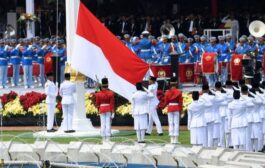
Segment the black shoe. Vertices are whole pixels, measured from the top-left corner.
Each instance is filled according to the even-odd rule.
[[[146,133],[145,134],[146,136],[150,136],[152,134]]]
[[[73,133],[77,131],[74,130],[69,130],[69,133]]]
[[[147,143],[144,141],[140,141],[137,143]]]
[[[52,129],[48,130],[46,131],[48,132],[56,132],[58,130]]]
[[[163,136],[163,133],[159,133],[158,136]]]

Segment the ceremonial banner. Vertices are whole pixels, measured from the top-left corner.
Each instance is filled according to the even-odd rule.
[[[52,52],[49,52],[45,55],[44,60],[44,64],[45,74],[50,73],[53,71],[52,68]]]
[[[242,63],[243,55],[237,54],[233,54],[230,62],[230,66],[231,80],[234,81],[238,81],[242,79],[243,68]]]
[[[216,53],[203,53],[201,62],[202,68],[202,72],[205,74],[212,74],[216,73]]]
[[[99,79],[106,77],[109,79],[109,88],[114,91],[126,98],[129,99],[134,91],[136,91],[135,84],[138,82],[142,81],[144,77],[149,69],[148,64],[144,62],[136,55],[132,52],[103,25],[86,7],[83,3],[80,2],[78,16],[76,31],[74,38],[73,51],[71,60],[71,64],[72,68],[81,73],[95,80],[98,78]]]
[[[179,82],[182,83],[192,83],[194,80],[194,64],[179,64],[179,69],[178,73],[179,77]],[[171,72],[171,65],[161,65],[153,64],[149,66],[154,76],[158,78],[166,78],[164,77],[170,78],[172,73]]]

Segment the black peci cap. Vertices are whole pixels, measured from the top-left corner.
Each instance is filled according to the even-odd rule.
[[[102,84],[102,86],[108,86],[108,78],[102,78],[101,82]]]
[[[204,84],[202,87],[202,90],[209,90],[209,85],[208,84]]]
[[[137,82],[139,83],[136,83],[136,89],[139,90],[143,90],[143,87],[141,82]]]
[[[199,92],[198,91],[194,91],[193,90],[192,95],[193,100],[198,100],[199,98]]]
[[[234,99],[239,99],[240,97],[240,92],[238,91],[234,91],[233,96]]]
[[[245,85],[244,84],[241,88],[241,92],[248,92],[248,87]]]
[[[69,79],[71,77],[70,73],[65,73],[64,77],[65,75],[65,78]]]
[[[234,84],[233,83],[231,80],[227,80],[226,82],[226,86],[230,86]]]
[[[215,83],[215,87],[217,88],[221,88],[222,86],[221,81],[220,83],[219,81]]]
[[[149,79],[155,82],[156,81],[156,77],[152,76],[150,76]]]

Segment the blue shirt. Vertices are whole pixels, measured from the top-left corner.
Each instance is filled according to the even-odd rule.
[[[19,53],[19,49],[14,47],[15,48],[12,48],[9,52],[10,59],[10,63],[14,65],[19,65],[21,60],[20,57]]]
[[[152,56],[151,49],[152,44],[150,40],[146,38],[142,38],[139,43],[139,45],[138,43],[140,51],[139,56],[143,59],[151,59]]]
[[[249,47],[248,49],[247,45],[240,45],[236,48],[235,52],[238,54],[245,54],[249,52]]]
[[[53,51],[53,54],[56,55],[57,54],[60,58],[60,65],[63,66],[64,66],[66,61],[67,61],[66,52],[65,48],[59,48],[55,47]]]
[[[24,49],[22,51],[23,65],[32,65],[33,53],[32,48],[27,46],[24,46]]]
[[[219,53],[218,62],[228,62],[230,61],[230,57],[229,50],[230,50],[227,44],[225,43],[222,44],[220,43],[218,44],[217,45],[218,51]]]
[[[265,49],[265,44],[261,45],[259,45],[258,48],[258,54],[257,59],[258,61],[262,61],[263,55],[264,57]]]
[[[7,52],[5,51],[5,47],[0,47],[0,65],[3,66],[7,66],[8,65],[8,61]]]

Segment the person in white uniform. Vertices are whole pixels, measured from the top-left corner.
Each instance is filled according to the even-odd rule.
[[[225,120],[227,108],[228,103],[227,100],[227,95],[225,91],[223,90],[221,82],[216,82],[215,87],[216,91],[215,92],[216,101],[218,102],[216,109],[217,108],[216,116],[215,127],[214,131],[216,135],[216,137],[220,137],[217,139],[219,140],[217,145],[221,147],[225,147]],[[216,147],[216,144],[215,145]]]
[[[54,123],[54,119],[56,103],[56,97],[58,94],[58,88],[53,81],[53,75],[52,73],[48,73],[47,75],[46,73],[47,78],[47,82],[45,84],[46,103],[47,105],[47,132],[53,132],[57,131],[53,128]]]
[[[137,140],[138,143],[144,143],[145,132],[148,126],[148,98],[153,96],[152,93],[145,92],[141,83],[140,82],[136,84],[136,89],[138,90],[134,93],[133,94],[131,99],[132,109],[132,115],[134,119],[134,129],[136,130]]]
[[[213,147],[213,133],[215,118],[215,111],[214,102],[215,96],[211,95],[209,91],[209,86],[210,85],[206,84],[202,86],[202,93],[204,93],[200,96],[200,100],[204,102],[204,104],[207,104],[207,107],[204,108],[204,112],[207,125],[207,147]]]
[[[164,135],[163,134],[161,123],[158,116],[157,111],[157,106],[159,103],[159,101],[157,97],[157,91],[158,85],[156,81],[156,78],[152,76],[151,75],[149,79],[149,84],[148,89],[147,91],[152,93],[153,97],[149,98],[148,105],[149,103],[149,119],[148,128],[146,132],[146,135],[151,135],[153,127],[153,122],[155,123],[158,135],[160,136]]]
[[[240,92],[238,91],[234,91],[233,95],[234,99],[231,103],[228,104],[228,108],[230,116],[228,117],[229,119],[229,127],[231,130],[231,142],[235,150],[236,149],[243,149],[245,148],[246,140],[246,135],[247,121],[245,115],[245,107],[246,109],[245,101],[240,100]]]
[[[225,147],[228,148],[228,147],[232,147],[231,142],[231,132],[230,132],[231,130],[228,125],[228,117],[230,116],[229,111],[227,108],[226,113],[224,126],[225,136]],[[226,93],[226,97],[227,103],[229,103],[233,101],[233,92],[234,92],[233,88],[233,84],[231,80],[227,80],[226,83],[225,88],[222,89],[224,89]]]
[[[198,91],[194,91],[192,94],[192,97],[193,101],[188,107],[188,128],[190,131],[190,143],[193,145],[197,145],[205,147],[207,146],[207,125],[204,113],[204,110],[203,110],[206,104],[202,101],[199,98],[199,93]]]
[[[262,135],[263,140],[262,144],[263,146],[262,151],[265,151],[265,101],[263,101],[262,108],[260,111],[261,116],[262,120],[262,131],[263,137]],[[265,100],[265,81],[262,81],[260,86],[260,90],[264,93],[262,95]]]
[[[76,85],[70,81],[70,75],[71,74],[67,73],[65,75],[65,81],[61,84],[59,92],[62,97],[62,106],[63,116],[62,127],[65,133],[69,133],[76,132],[72,129],[73,115],[75,101],[74,98],[74,94],[76,91]]]

